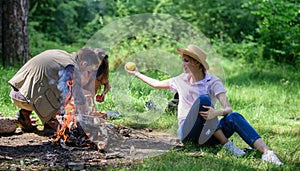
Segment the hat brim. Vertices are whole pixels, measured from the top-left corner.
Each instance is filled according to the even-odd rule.
[[[191,57],[202,64],[207,71],[209,69],[209,65],[208,64],[204,59],[196,57],[198,56],[192,52],[189,51],[185,49],[179,48],[177,48],[177,52],[182,56],[183,56],[183,54],[187,55]]]

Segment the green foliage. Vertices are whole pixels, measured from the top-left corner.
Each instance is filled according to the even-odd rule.
[[[251,64],[258,68],[263,67],[265,66],[261,66],[266,64],[266,63],[263,58],[263,47],[258,43],[253,41],[253,38],[249,37],[247,41],[246,38],[243,42],[239,43],[234,43],[231,41],[224,41],[215,39],[213,42],[214,46],[214,47],[218,53],[227,59],[234,61],[241,64],[247,64],[247,65]],[[274,64],[270,62],[272,61],[267,61],[271,64]]]
[[[48,40],[47,35],[41,32],[39,32],[36,30],[35,30],[34,26],[39,24],[36,22],[30,22],[29,24],[29,28],[30,46],[30,52],[32,57],[42,52],[43,51],[50,49],[60,49],[65,50],[69,52],[74,52],[78,50],[81,46],[77,44],[72,44],[68,45],[61,42],[57,39],[56,41]]]
[[[187,0],[183,1],[163,0],[164,1],[158,0],[151,1],[143,0],[135,0],[133,1],[117,1],[113,2],[109,1],[105,1],[107,5],[107,11],[115,11],[114,16],[119,18],[136,14],[149,13],[160,13],[169,14],[175,17],[181,18],[197,27],[208,37],[213,38],[216,36],[220,38],[231,38],[235,41],[241,41],[245,35],[253,34],[256,27],[257,26],[256,21],[257,17],[251,14],[251,10],[243,7],[243,4],[248,1],[239,0],[221,1],[217,0],[211,1],[201,1]]]
[[[289,63],[290,64],[295,64],[295,63],[299,65],[300,57],[300,16],[299,3],[294,2],[289,0],[285,1],[278,0],[262,1],[253,0],[248,3],[248,6],[256,6],[257,9],[251,12],[261,18],[258,22],[259,26],[257,29],[259,35],[256,39],[264,48],[263,55],[264,59],[271,59],[277,62]]]
[[[227,57],[248,62],[254,62],[258,63],[262,59],[282,63],[292,64],[298,66],[300,62],[300,36],[299,3],[292,0],[275,0],[263,1],[253,0],[249,1],[245,0],[239,0],[221,1],[217,0],[209,1],[202,1],[186,0],[182,1],[164,0],[156,0],[152,1],[144,0],[134,0],[130,1],[120,0],[115,1],[105,0],[81,0],[77,1],[55,0],[44,1],[30,0],[30,8],[29,23],[31,51],[32,56],[46,49],[55,48],[65,49],[73,51],[85,45],[86,41],[97,31],[101,29],[106,25],[118,19],[136,14],[153,13],[159,13],[168,14],[182,19],[196,27],[204,33],[214,43],[222,46],[217,48]],[[122,56],[113,61],[117,65],[125,58]],[[144,46],[150,47],[153,42],[150,42]],[[127,41],[137,40],[134,37]],[[169,44],[173,44],[172,40],[169,40]]]
[[[189,18],[193,18],[195,23],[205,34],[207,36],[211,38],[215,38],[227,40],[228,38],[234,42],[240,42],[248,35],[253,35],[255,29],[257,26],[256,19],[258,18],[251,14],[251,10],[247,9],[243,6],[246,1],[237,0],[223,1],[216,0],[212,1],[202,1],[202,3],[194,4],[192,10],[197,14],[186,18],[189,22]]]
[[[36,32],[44,34],[43,38],[45,42],[46,41],[53,41],[59,44],[67,44],[71,45],[75,43],[80,43],[81,48],[87,40],[93,33],[100,29],[101,23],[101,16],[103,12],[103,4],[99,1],[88,1],[84,0],[74,1],[63,1],[59,0],[41,1],[31,0],[30,3],[31,5],[29,19],[29,23],[36,23],[31,25],[31,30],[35,30]],[[35,37],[35,34],[31,34],[31,37]],[[35,38],[40,40],[40,37]]]

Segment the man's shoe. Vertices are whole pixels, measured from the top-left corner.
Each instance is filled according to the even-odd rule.
[[[283,164],[276,155],[273,151],[269,150],[267,151],[264,153],[263,153],[262,157],[262,161],[269,162],[277,165],[281,165]]]
[[[53,119],[51,119],[46,123],[44,125],[43,132],[47,134],[52,134],[53,136],[56,131],[57,131],[58,123],[57,119],[51,118]]]
[[[23,130],[21,131],[28,132],[32,132],[37,130],[37,125],[32,125],[32,122],[29,116],[27,117],[26,117],[22,114],[21,109],[16,115],[15,117],[17,121],[17,125]]]

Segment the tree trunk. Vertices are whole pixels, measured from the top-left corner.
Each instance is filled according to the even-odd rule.
[[[29,0],[2,0],[2,64],[11,66],[16,65],[21,65],[25,63],[29,58],[29,49],[28,26],[29,1]]]
[[[2,14],[2,1],[4,0],[0,0],[0,58],[1,62],[3,58],[2,55],[2,19],[3,21]]]

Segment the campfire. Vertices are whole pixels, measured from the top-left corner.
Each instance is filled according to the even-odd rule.
[[[105,128],[106,127],[105,122],[105,113],[99,112],[96,111],[94,101],[92,96],[86,96],[87,103],[93,109],[84,114],[76,114],[76,107],[74,103],[73,88],[73,78],[65,81],[66,86],[67,90],[67,93],[65,92],[64,100],[60,112],[56,117],[58,122],[57,131],[55,135],[55,139],[53,140],[53,144],[57,145],[77,147],[89,147],[93,148],[95,147],[99,150],[104,150],[107,140]]]

